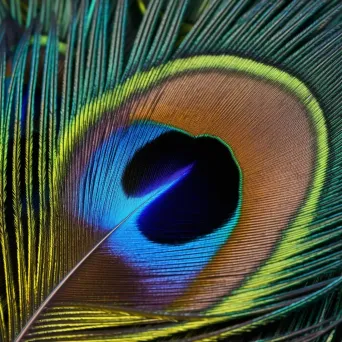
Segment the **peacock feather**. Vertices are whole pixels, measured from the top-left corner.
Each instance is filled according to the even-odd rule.
[[[255,341],[264,342],[299,341],[340,342],[342,334],[342,171],[342,3],[338,0],[172,0],[2,0],[0,7],[0,341]]]

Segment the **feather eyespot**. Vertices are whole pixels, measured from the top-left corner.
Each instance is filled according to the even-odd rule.
[[[311,220],[304,203],[309,202],[311,211],[317,201],[317,193],[309,187],[312,183],[316,192],[322,186],[326,156],[326,133],[324,125],[316,125],[317,120],[322,122],[322,111],[314,98],[307,102],[309,91],[299,80],[272,67],[236,57],[222,56],[203,56],[184,60],[175,60],[168,65],[135,76],[114,93],[109,93],[89,105],[78,116],[81,121],[98,108],[102,109],[93,125],[81,133],[79,143],[66,149],[75,153],[61,155],[70,160],[70,174],[64,180],[71,207],[67,208],[68,214],[100,234],[105,234],[127,217],[124,226],[111,235],[107,242],[108,258],[117,258],[136,274],[135,287],[146,299],[150,308],[189,310],[220,310],[219,299],[238,289],[248,278],[262,270],[262,266],[276,250],[296,248],[294,242],[287,242],[285,233],[291,229],[304,236],[307,232],[303,223]],[[111,98],[122,99],[116,107],[111,107]],[[132,113],[128,121],[120,121],[124,113]],[[211,286],[215,291],[208,291],[205,279],[211,279]],[[140,307],[132,295],[129,305]],[[185,262],[182,258],[186,255],[186,272],[181,272]],[[321,154],[319,170],[316,156]],[[141,85],[139,93],[133,85]],[[234,296],[228,296],[226,300],[234,300]],[[313,138],[318,131],[320,139]],[[255,305],[251,301],[243,305]],[[86,194],[78,189],[87,189]]]

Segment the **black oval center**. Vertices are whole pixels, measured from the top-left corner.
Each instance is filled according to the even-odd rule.
[[[128,196],[140,197],[166,184],[171,184],[169,188],[148,205],[140,215],[137,222],[140,230],[149,240],[159,243],[172,244],[185,243],[212,232],[227,222],[235,213],[239,204],[240,174],[238,166],[229,148],[216,138],[205,136],[195,138],[177,131],[171,131],[160,136],[137,151],[125,170],[122,181],[124,190]]]

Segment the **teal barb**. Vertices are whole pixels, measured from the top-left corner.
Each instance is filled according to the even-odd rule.
[[[92,0],[26,1],[0,1],[0,341],[297,341],[340,342],[342,331],[341,185],[342,143],[342,69],[342,4],[336,0],[225,1],[221,0]]]

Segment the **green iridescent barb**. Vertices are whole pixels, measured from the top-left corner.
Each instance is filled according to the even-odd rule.
[[[0,7],[0,341],[265,341],[340,342],[342,331],[342,251],[340,241],[342,233],[341,181],[342,151],[342,68],[342,3],[338,0],[281,0],[277,1],[249,0],[45,0],[2,0]]]

